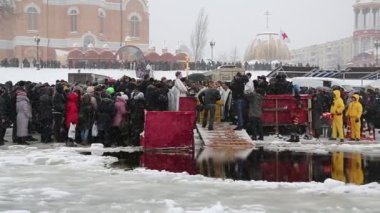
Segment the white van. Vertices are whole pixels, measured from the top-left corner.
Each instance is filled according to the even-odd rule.
[[[328,87],[330,88],[334,86],[338,86],[342,88],[346,91],[354,91],[355,89],[350,85],[349,85],[344,81],[340,79],[332,78],[312,77],[296,77],[291,79],[293,85],[297,85],[300,87],[314,88],[321,87]]]

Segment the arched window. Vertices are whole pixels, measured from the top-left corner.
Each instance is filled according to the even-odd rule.
[[[99,32],[102,34],[104,34],[105,30],[105,19],[106,15],[104,10],[100,8],[98,11],[98,15],[99,19],[100,28]]]
[[[73,32],[77,32],[78,30],[77,23],[79,12],[77,9],[70,9],[68,13],[68,14],[70,17],[70,31]]]
[[[93,36],[89,35],[87,35],[83,40],[83,45],[84,49],[94,48],[95,46],[95,40]]]
[[[140,35],[140,19],[136,16],[135,15],[130,18],[131,28],[131,37],[139,37]]]
[[[38,10],[34,7],[30,7],[27,9],[28,21],[28,30],[34,30],[34,31],[38,30]]]

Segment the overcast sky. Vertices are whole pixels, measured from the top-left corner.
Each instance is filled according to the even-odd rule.
[[[150,34],[151,44],[159,50],[166,44],[170,51],[174,52],[179,42],[190,46],[190,35],[194,27],[199,12],[203,7],[209,18],[208,40],[214,40],[216,43],[214,50],[216,60],[224,55],[229,57],[236,46],[240,57],[243,57],[246,48],[254,38],[256,34],[261,32],[266,31],[266,17],[264,14],[267,9],[272,14],[269,19],[270,31],[279,32],[282,30],[287,33],[291,41],[289,47],[293,49],[334,40],[351,36],[353,32],[353,24],[354,16],[352,6],[355,0],[149,0],[150,12]],[[210,58],[210,46],[207,45],[203,58]]]

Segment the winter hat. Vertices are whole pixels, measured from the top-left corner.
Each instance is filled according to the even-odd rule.
[[[73,91],[78,91],[82,93],[83,89],[79,86],[74,86]]]
[[[126,101],[129,99],[127,95],[123,92],[120,92],[120,95],[123,100]]]
[[[89,86],[88,88],[87,86],[86,93],[90,94],[93,94],[95,89],[94,88],[93,86]]]
[[[109,87],[106,89],[106,93],[110,95],[113,95],[115,93],[115,89],[113,87]]]
[[[17,91],[16,95],[19,96],[27,96],[26,92],[22,91]]]

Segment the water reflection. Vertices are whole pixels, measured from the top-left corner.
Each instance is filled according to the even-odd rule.
[[[287,151],[278,152],[261,149],[247,149],[243,150],[223,149],[215,149],[207,147],[195,153],[170,153],[148,152],[143,153],[139,152],[131,153],[106,153],[104,155],[118,157],[119,161],[111,166],[126,169],[131,169],[139,167],[155,170],[163,170],[173,172],[186,172],[190,174],[200,174],[209,177],[238,180],[261,180],[279,182],[307,182],[311,181],[322,182],[328,178],[331,178],[349,183],[358,184],[363,184],[373,182],[380,182],[380,157],[363,156],[361,153],[353,153],[335,152],[328,154],[324,154],[306,153]]]

